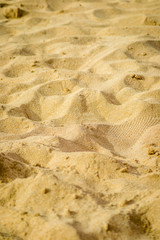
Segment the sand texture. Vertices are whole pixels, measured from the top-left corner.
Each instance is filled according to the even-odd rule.
[[[160,0],[155,0],[0,0],[0,240],[160,240]]]

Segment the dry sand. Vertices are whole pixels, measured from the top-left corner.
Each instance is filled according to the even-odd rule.
[[[0,185],[0,240],[142,240],[160,240],[160,53],[160,0],[19,0],[0,0],[0,7]]]

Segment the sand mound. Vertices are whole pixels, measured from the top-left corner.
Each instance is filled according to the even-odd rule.
[[[160,4],[158,0],[117,0],[43,0],[9,1],[5,0],[0,2],[0,180],[0,240],[125,240],[160,240],[160,192],[159,188],[160,180],[160,55]]]

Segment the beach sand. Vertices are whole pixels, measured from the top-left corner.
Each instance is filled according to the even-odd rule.
[[[0,7],[0,240],[142,240],[160,240],[160,59],[160,0],[9,0],[0,0]]]

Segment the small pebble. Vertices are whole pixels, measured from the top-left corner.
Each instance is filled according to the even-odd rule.
[[[51,190],[47,188],[45,188],[43,192],[45,194],[49,193]]]
[[[132,76],[133,79],[140,80],[144,80],[144,77],[140,75],[134,74]]]
[[[154,155],[156,152],[154,149],[148,149],[148,155]]]
[[[147,168],[146,173],[151,173],[152,171],[152,169],[148,169]]]

